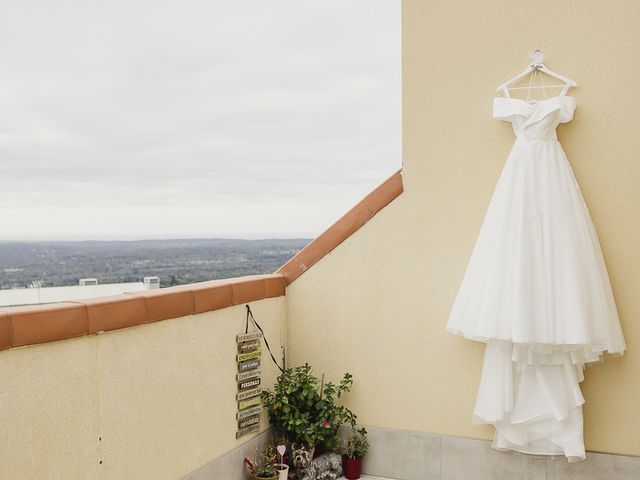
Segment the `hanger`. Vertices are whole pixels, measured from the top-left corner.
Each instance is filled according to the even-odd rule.
[[[548,69],[544,64],[544,55],[542,51],[538,49],[528,55],[532,62],[520,74],[501,84],[497,87],[496,91],[502,90],[506,97],[510,97],[508,85],[509,85],[530,73],[532,73],[534,77],[537,71],[541,77],[541,71],[564,82],[562,85],[544,85],[534,86],[530,85],[525,87],[510,87],[514,90],[542,88],[563,86],[564,87],[560,95],[565,95],[570,86],[577,86],[576,82],[570,79]]]

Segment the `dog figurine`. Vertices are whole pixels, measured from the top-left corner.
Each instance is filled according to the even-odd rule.
[[[304,470],[301,480],[335,480],[342,475],[342,458],[338,453],[329,452],[320,455],[314,459],[312,459]]]
[[[290,478],[301,480],[335,480],[342,475],[342,458],[339,454],[333,453],[325,453],[314,459],[312,451],[299,444],[292,444],[292,453],[291,457],[294,470]]]
[[[291,446],[292,451],[291,458],[292,462],[292,466],[296,469],[303,469],[307,467],[311,461],[313,457],[313,451],[302,445],[294,442]]]

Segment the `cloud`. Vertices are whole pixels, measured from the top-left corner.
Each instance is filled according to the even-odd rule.
[[[0,6],[0,168],[0,239],[111,238],[251,236],[312,236],[319,233],[401,165],[400,2],[386,0],[306,1],[123,2],[38,1],[6,2]]]

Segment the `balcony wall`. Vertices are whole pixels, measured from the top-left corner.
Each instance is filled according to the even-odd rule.
[[[403,194],[297,279],[287,289],[288,347],[290,364],[307,361],[333,378],[348,370],[355,375],[354,391],[346,397],[366,425],[456,436],[489,439],[492,428],[471,425],[471,416],[481,372],[483,345],[446,333],[444,328],[488,203],[515,136],[509,124],[491,119],[492,97],[498,84],[514,76],[526,65],[528,52],[540,47],[548,57],[548,66],[577,81],[579,87],[569,90],[579,100],[574,120],[557,130],[596,226],[613,285],[628,349],[623,358],[610,358],[587,369],[582,389],[585,397],[585,441],[588,450],[640,455],[640,432],[637,409],[640,399],[640,263],[640,164],[638,160],[640,63],[634,61],[640,41],[640,3],[630,0],[613,3],[540,1],[532,2],[480,2],[465,0],[456,3],[403,1]]]
[[[236,384],[235,335],[244,331],[245,307],[240,305],[72,339],[9,349],[0,354],[0,479],[175,479],[194,471],[224,453],[251,439],[255,434],[235,440]],[[277,358],[282,344],[284,296],[251,302],[253,313],[264,329]],[[266,358],[263,362],[263,383],[273,384],[278,369]]]

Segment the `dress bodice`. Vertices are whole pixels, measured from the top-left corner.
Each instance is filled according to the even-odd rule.
[[[524,99],[501,97],[493,97],[493,118],[511,122],[516,136],[519,140],[524,141],[548,142],[557,140],[556,129],[559,124],[571,121],[576,107],[576,99],[570,96],[560,95],[530,103]]]

